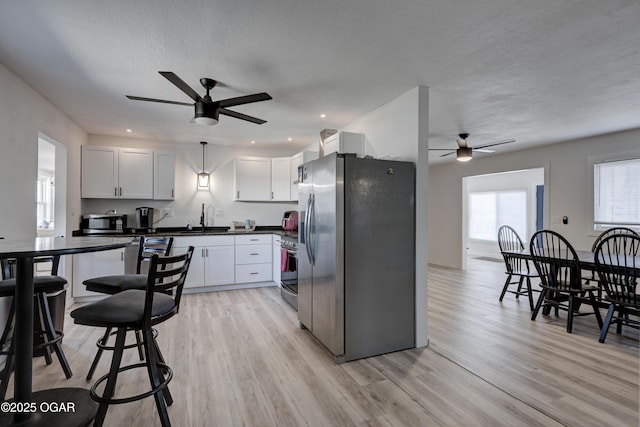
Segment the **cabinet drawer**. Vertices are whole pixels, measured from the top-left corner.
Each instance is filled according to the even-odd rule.
[[[244,245],[267,244],[271,244],[271,234],[252,234],[248,235],[235,235],[235,245]]]
[[[263,263],[257,264],[236,265],[235,270],[235,282],[238,283],[265,282],[272,280],[272,267],[271,263]]]
[[[239,245],[235,246],[235,260],[236,265],[241,264],[270,263],[272,262],[272,247],[270,243],[269,245]]]

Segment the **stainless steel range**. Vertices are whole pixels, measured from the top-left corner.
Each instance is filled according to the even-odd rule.
[[[297,259],[297,254],[298,238],[297,233],[286,233],[281,238],[281,249],[282,253],[281,260],[281,295],[284,300],[297,310],[298,304],[298,282]]]

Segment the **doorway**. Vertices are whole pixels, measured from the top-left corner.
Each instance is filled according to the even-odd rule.
[[[38,162],[36,182],[36,236],[41,237],[66,236],[66,231],[67,150],[66,146],[41,133],[38,137]],[[50,263],[36,263],[36,274],[49,274],[51,270]],[[64,257],[61,257],[58,274],[64,277],[65,273]]]
[[[497,229],[503,225],[509,225],[516,229],[524,244],[528,244],[529,238],[534,232],[542,227],[544,207],[544,168],[529,169],[482,175],[472,176],[463,178],[463,247],[465,251],[463,258],[463,269],[471,259],[479,259],[499,263],[503,262],[497,242]]]
[[[36,236],[66,236],[66,217],[67,153],[66,146],[41,133],[38,138],[38,163],[36,183],[37,187],[36,196],[37,213],[36,218]]]

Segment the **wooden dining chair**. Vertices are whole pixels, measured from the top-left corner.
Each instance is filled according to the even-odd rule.
[[[541,292],[530,320],[535,320],[541,308],[545,308],[543,314],[547,315],[552,307],[562,310],[567,311],[567,332],[572,333],[573,320],[574,316],[595,315],[600,329],[603,324],[594,293],[598,287],[584,284],[581,278],[581,269],[579,259],[572,245],[562,236],[558,233],[550,230],[541,230],[533,234],[530,243],[530,253],[540,279]],[[578,312],[581,302],[588,302],[592,308],[592,312]]]
[[[596,237],[592,245],[591,251],[595,252],[596,248],[601,241],[606,237],[615,234],[622,234],[639,235],[636,231],[630,228],[624,227],[612,227],[604,231]],[[597,282],[598,278],[595,270],[593,270],[588,272],[588,274],[582,276],[586,284],[590,284],[590,282]],[[599,301],[601,298],[600,291],[597,297]],[[602,287],[599,288],[602,290]]]
[[[640,235],[627,233],[609,235],[599,242],[594,255],[594,260],[599,278],[599,282],[605,293],[604,300],[610,304],[601,331],[599,342],[604,343],[611,324],[616,322],[618,335],[622,332],[622,326],[626,325],[640,330],[640,323],[637,319],[640,314],[640,296],[638,292],[638,282],[640,278]]]
[[[513,255],[508,252],[519,252],[525,249],[522,239],[511,226],[503,225],[498,229],[498,243],[505,262],[507,278],[504,284],[499,300],[501,302],[507,292],[515,294],[517,299],[521,295],[527,295],[531,311],[534,311],[533,292],[531,282],[532,277],[537,279],[538,275],[534,268],[530,268],[529,262],[525,259]],[[509,286],[517,284],[516,290],[508,290]],[[523,283],[527,287],[523,291]]]

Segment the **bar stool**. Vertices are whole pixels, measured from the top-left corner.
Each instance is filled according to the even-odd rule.
[[[38,258],[35,262],[52,262],[52,269],[50,275],[34,277],[34,305],[38,320],[34,323],[39,330],[34,331],[34,336],[42,336],[42,342],[34,345],[34,349],[44,349],[44,355],[47,366],[53,362],[49,350],[54,350],[67,379],[72,377],[72,372],[61,345],[61,341],[64,335],[62,331],[55,330],[50,311],[47,295],[64,290],[68,281],[57,275],[59,264],[59,256]],[[16,289],[16,283],[9,260],[3,259],[0,262],[3,280],[0,281],[0,297],[12,297],[8,318],[0,339],[0,354],[6,355],[5,365],[0,374],[0,401],[5,399],[9,380],[14,368],[14,344],[12,327],[15,315],[15,303],[13,299]],[[11,334],[11,338],[8,350],[4,349]]]
[[[146,289],[128,289],[93,303],[88,304],[72,311],[71,316],[76,324],[117,329],[115,346],[109,373],[98,379],[91,388],[91,398],[100,404],[93,426],[102,426],[109,405],[133,402],[154,395],[162,426],[166,427],[171,425],[166,408],[174,402],[167,386],[173,375],[171,368],[161,359],[153,333],[153,326],[163,322],[177,314],[184,284],[194,249],[191,245],[185,254],[163,257],[155,254],[151,257]],[[152,390],[135,396],[120,398],[115,397],[115,387],[118,373],[142,367],[147,368]],[[141,331],[145,358],[144,362],[120,367],[125,345],[126,332],[130,330]],[[102,396],[97,393],[97,388],[103,381],[107,381]]]
[[[147,274],[142,274],[143,267],[143,263],[148,262],[153,254],[158,254],[164,256],[169,255],[172,247],[173,237],[153,236],[141,236],[139,241],[136,270],[136,274],[113,275],[88,279],[83,282],[87,290],[105,294],[113,295],[128,289],[145,289],[147,282]],[[86,378],[89,381],[92,377],[104,350],[114,350],[113,346],[108,345],[109,338],[112,334],[112,328],[107,328],[104,335],[97,342],[98,350]],[[139,352],[140,360],[144,357],[142,349],[141,337],[137,332],[136,337],[136,344],[129,345],[125,348],[130,348],[137,347]]]

